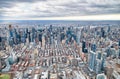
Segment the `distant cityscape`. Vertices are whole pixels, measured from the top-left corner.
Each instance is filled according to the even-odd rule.
[[[99,21],[94,22],[90,21],[84,22],[83,23],[78,21],[77,22],[73,21],[74,22],[55,21],[49,22],[39,23],[39,21],[32,23],[31,24],[32,21],[27,22],[23,21],[14,23],[0,21],[0,79],[120,79],[120,26],[119,21]]]

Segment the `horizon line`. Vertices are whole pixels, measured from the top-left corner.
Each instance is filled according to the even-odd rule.
[[[6,18],[0,19],[1,20],[76,20],[74,21],[79,20],[84,20],[82,21],[92,20],[90,21],[94,20],[92,21],[97,20],[120,20],[120,14],[108,14],[106,15],[96,15],[82,16],[72,16],[58,17],[48,17],[34,18],[23,18],[17,19],[19,18],[12,18],[14,19],[7,18],[5,19]]]

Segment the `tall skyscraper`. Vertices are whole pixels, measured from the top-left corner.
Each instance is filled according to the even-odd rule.
[[[39,41],[42,42],[42,33],[39,33],[38,36]]]
[[[17,44],[17,33],[15,27],[13,31],[13,32],[14,44]]]
[[[120,39],[119,41],[119,47],[120,45]]]
[[[77,35],[76,33],[77,37],[77,43],[79,46],[80,42],[81,30],[79,28],[77,31]]]
[[[65,39],[65,35],[63,31],[60,35],[60,41],[64,40]]]
[[[71,33],[71,29],[69,27],[66,33],[67,39],[66,41],[68,45],[69,41],[70,43],[72,38]]]
[[[102,73],[101,72],[101,60],[100,59],[96,59],[96,74]]]
[[[111,29],[109,25],[108,28],[107,32],[110,32]]]
[[[103,28],[101,28],[101,37],[105,38],[103,37],[105,37],[105,32]]]
[[[98,51],[97,54],[97,59],[101,59],[101,55],[102,55],[100,51]]]
[[[107,47],[106,54],[107,52],[107,57],[108,57],[112,54],[110,46],[108,49]]]
[[[44,50],[45,46],[45,32],[42,36],[42,47]]]
[[[25,33],[22,29],[21,38],[21,43],[25,43]]]
[[[2,48],[2,37],[0,37],[0,51]]]
[[[91,50],[94,52],[96,52],[96,48],[97,48],[96,44],[91,44]]]
[[[54,41],[53,34],[51,31],[50,38],[50,44],[53,44]]]
[[[96,53],[92,51],[90,51],[88,58],[88,69],[89,67],[90,71],[94,71],[95,69],[96,57]]]
[[[0,74],[2,70],[2,62],[0,57]]]
[[[11,25],[9,25],[9,45],[12,46],[13,46],[14,42],[13,31],[13,29]]]
[[[85,52],[86,44],[86,42],[84,40],[82,43],[82,52]]]
[[[0,42],[2,42],[2,37],[0,35]]]
[[[107,54],[105,53],[103,53],[102,58],[101,70],[104,70],[104,68],[106,65],[106,60]]]

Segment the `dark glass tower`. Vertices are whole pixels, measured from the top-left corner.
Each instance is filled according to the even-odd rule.
[[[86,42],[84,40],[82,43],[82,52],[85,52],[86,44]]]

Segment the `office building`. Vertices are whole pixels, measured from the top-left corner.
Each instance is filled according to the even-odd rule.
[[[119,47],[120,45],[120,39],[119,41]]]
[[[84,54],[85,50],[84,50],[86,47],[86,42],[84,40],[82,43],[82,51]]]
[[[98,74],[96,79],[107,79],[106,75],[103,73],[102,74]]]
[[[97,47],[96,44],[91,44],[91,51],[96,52]]]
[[[101,28],[101,37],[105,38],[105,33],[104,28]]]
[[[2,37],[0,37],[0,51],[3,47],[2,42]]]
[[[102,55],[102,65],[101,63],[102,67],[101,65],[101,70],[104,71],[104,67],[106,67],[106,59],[107,55],[108,54],[104,53]]]
[[[101,51],[98,51],[97,54],[97,59],[101,59],[102,55]]]
[[[0,35],[0,42],[2,42],[2,37]]]
[[[96,58],[96,53],[92,51],[91,50],[88,56],[88,67],[90,71],[94,71],[95,70]]]
[[[102,61],[100,59],[96,59],[96,74],[100,74],[101,72],[101,65]]]

